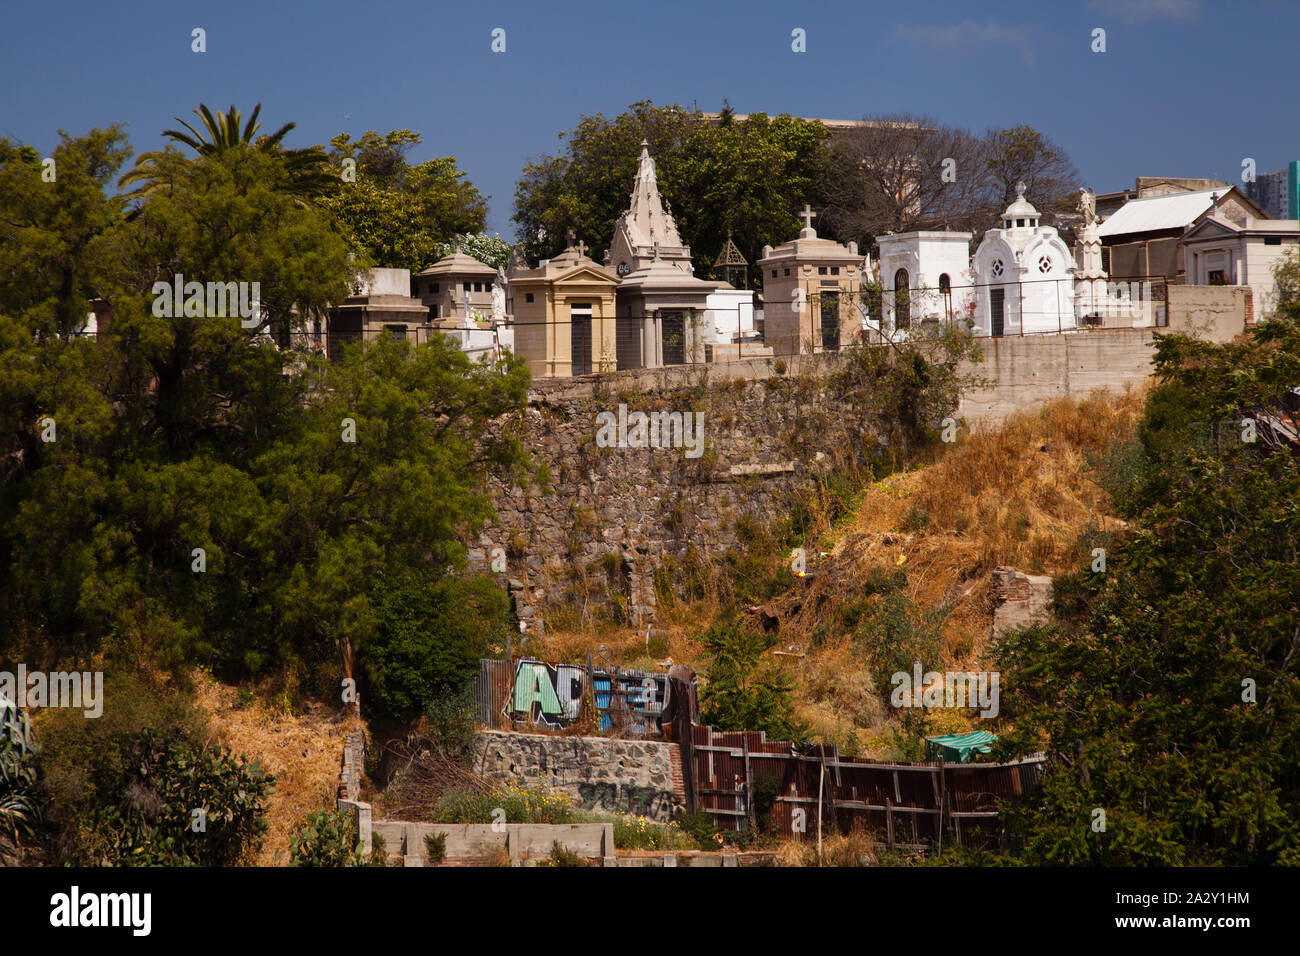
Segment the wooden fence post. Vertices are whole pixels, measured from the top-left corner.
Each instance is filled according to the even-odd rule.
[[[744,768],[744,786],[747,816],[747,820],[751,829],[755,826],[754,804],[752,791],[750,758],[747,743],[747,734],[742,734],[742,748]]]

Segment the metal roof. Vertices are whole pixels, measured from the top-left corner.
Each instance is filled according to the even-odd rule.
[[[1187,193],[1180,193],[1130,200],[1098,227],[1098,234],[1102,237],[1160,231],[1185,228],[1212,206],[1215,196],[1223,196],[1231,187],[1219,188]]]

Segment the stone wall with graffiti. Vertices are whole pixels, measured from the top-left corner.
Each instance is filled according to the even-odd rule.
[[[489,779],[531,785],[543,785],[570,795],[578,806],[587,809],[634,814],[660,821],[670,821],[686,803],[679,746],[668,742],[597,737],[557,736],[482,730],[475,738],[476,758],[482,773]]]

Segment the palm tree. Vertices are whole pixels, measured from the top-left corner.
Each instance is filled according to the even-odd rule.
[[[275,154],[283,160],[288,177],[287,191],[302,205],[312,205],[315,198],[335,180],[328,170],[326,153],[318,146],[302,149],[284,149],[281,144],[286,134],[296,127],[296,123],[287,123],[271,135],[256,136],[261,125],[258,121],[261,105],[257,105],[241,130],[241,114],[232,103],[228,111],[213,114],[204,103],[193,112],[200,117],[204,128],[201,132],[179,117],[174,117],[189,133],[164,129],[163,135],[173,141],[190,147],[202,158],[218,157],[234,150],[250,149]],[[142,184],[126,198],[145,198],[170,184],[167,165],[178,157],[169,149],[142,154],[132,169],[121,178],[119,185]]]

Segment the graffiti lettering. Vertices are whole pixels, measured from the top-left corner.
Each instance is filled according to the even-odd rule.
[[[636,815],[663,822],[672,820],[683,800],[673,792],[640,786],[625,786],[615,783],[580,783],[578,787],[581,807],[588,810],[598,809]]]

